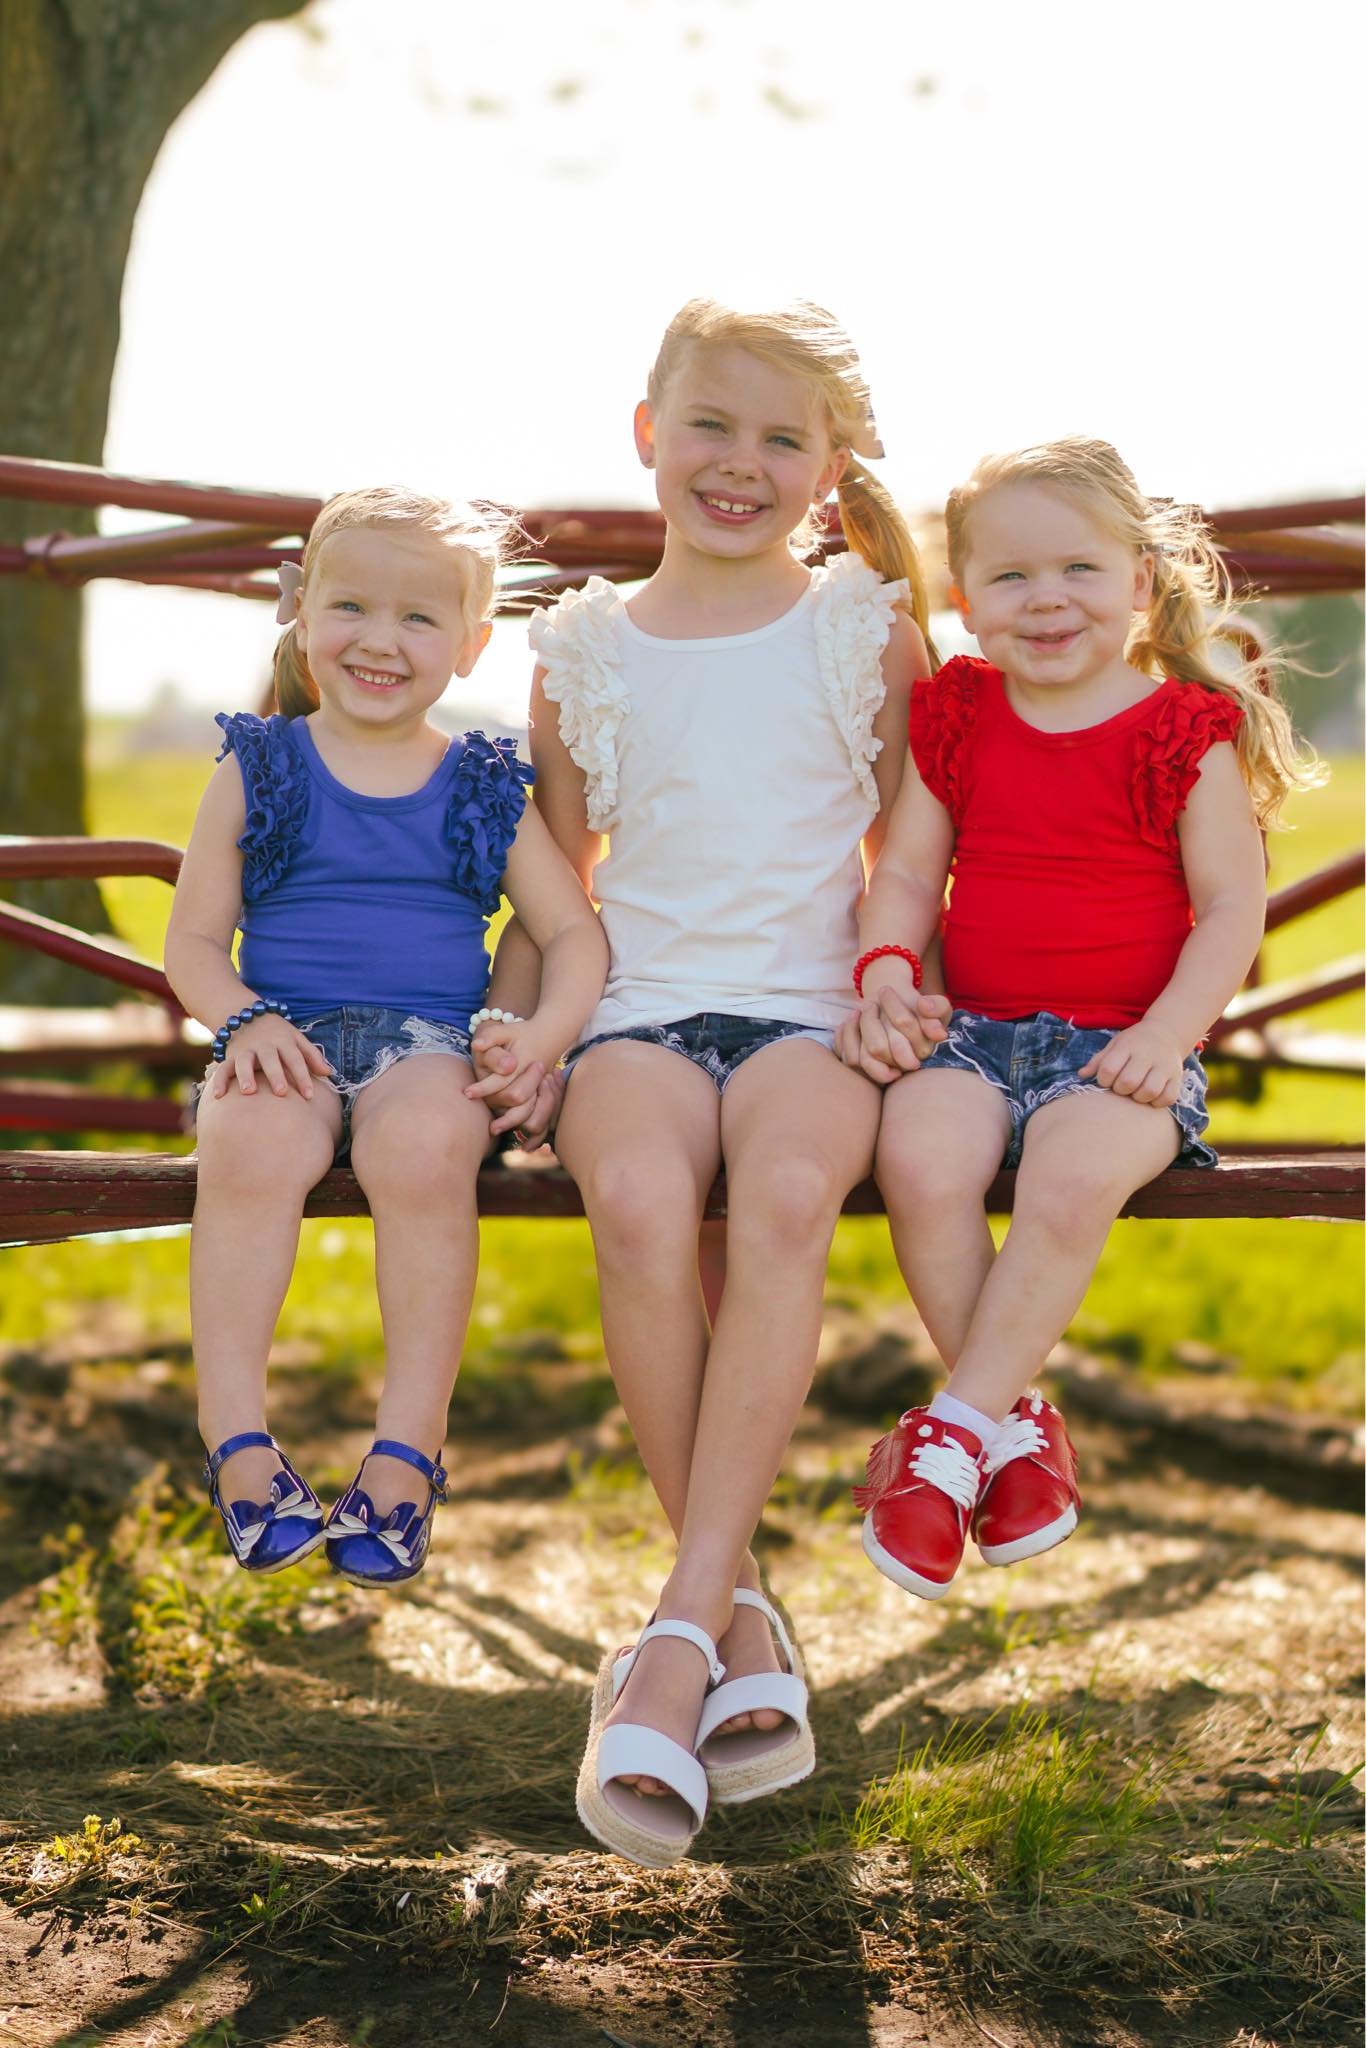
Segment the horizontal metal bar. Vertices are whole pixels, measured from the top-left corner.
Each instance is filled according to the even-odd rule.
[[[168,843],[149,840],[92,839],[77,835],[57,836],[0,835],[0,879],[45,879],[135,877],[157,878],[175,884],[183,858],[182,849]]]
[[[1366,882],[1366,848],[1343,856],[1337,861],[1274,892],[1268,899],[1265,929],[1270,931],[1307,912],[1352,891]]]

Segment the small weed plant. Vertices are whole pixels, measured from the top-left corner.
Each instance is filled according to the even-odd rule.
[[[253,1651],[268,1640],[300,1633],[305,1612],[337,1600],[338,1588],[308,1570],[260,1576],[244,1572],[224,1553],[208,1507],[183,1500],[158,1473],[139,1486],[106,1540],[95,1542],[78,1523],[48,1542],[59,1566],[40,1589],[36,1624],[64,1648],[81,1639],[94,1642],[116,1687],[143,1696],[188,1699],[220,1695],[249,1664]]]

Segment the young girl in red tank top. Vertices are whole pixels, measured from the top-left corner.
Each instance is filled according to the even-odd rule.
[[[986,1562],[1004,1565],[1053,1547],[1075,1529],[1079,1504],[1072,1449],[1058,1411],[1028,1387],[1081,1302],[1112,1222],[1130,1194],[1171,1163],[1212,1166],[1199,1042],[1245,978],[1263,931],[1266,870],[1260,836],[1290,787],[1319,779],[1315,765],[1299,756],[1284,706],[1248,673],[1213,661],[1210,641],[1227,601],[1227,575],[1191,509],[1145,499],[1111,447],[1076,437],[983,462],[946,507],[949,558],[964,616],[986,659],[958,657],[912,691],[910,758],[861,915],[861,1007],[840,1032],[841,1056],[887,1086],[876,1164],[902,1273],[949,1372],[947,1388],[873,1447],[860,1501],[866,1555],[895,1584],[928,1599],[948,1590],[970,1529]],[[997,1255],[982,1200],[1001,1164],[1019,1165],[1012,1227]],[[947,1004],[916,996],[919,953],[935,932],[952,873],[942,930]]]

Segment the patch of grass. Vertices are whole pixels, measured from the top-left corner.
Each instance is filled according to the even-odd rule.
[[[341,1597],[334,1581],[303,1569],[277,1574],[247,1574],[223,1553],[216,1519],[206,1504],[186,1502],[156,1474],[137,1488],[109,1534],[92,1540],[78,1523],[48,1542],[59,1567],[40,1587],[36,1622],[61,1648],[84,1640],[99,1650],[114,1689],[146,1699],[217,1699],[249,1668],[253,1652],[271,1639],[302,1633],[306,1613],[312,1617]]]

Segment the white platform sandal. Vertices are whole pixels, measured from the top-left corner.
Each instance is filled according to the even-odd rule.
[[[768,1671],[735,1678],[718,1685],[705,1699],[698,1731],[697,1755],[705,1770],[711,1797],[718,1804],[742,1803],[800,1782],[814,1770],[815,1752],[808,1716],[808,1693],[800,1656],[776,1608],[762,1594],[736,1587],[733,1601],[764,1613],[787,1667],[783,1672]],[[773,1709],[785,1715],[784,1723],[771,1730],[752,1728],[717,1735],[720,1725],[739,1713]]]
[[[666,1868],[686,1855],[705,1818],[708,1801],[708,1776],[694,1753],[661,1732],[641,1724],[621,1723],[603,1726],[641,1647],[652,1638],[675,1637],[692,1643],[705,1658],[713,1686],[725,1679],[715,1644],[703,1629],[685,1621],[665,1620],[648,1623],[632,1651],[610,1653],[602,1662],[594,1689],[588,1739],[575,1795],[578,1815],[586,1830],[617,1855],[651,1868]],[[649,1775],[671,1788],[666,1795],[647,1794],[619,1781],[626,1775]]]

